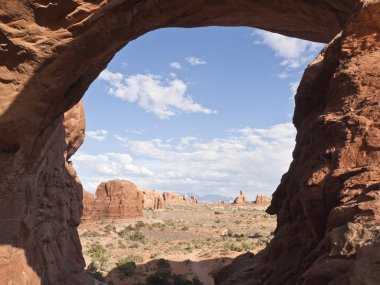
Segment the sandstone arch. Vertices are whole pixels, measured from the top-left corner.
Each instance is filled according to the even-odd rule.
[[[76,227],[79,222],[82,210],[81,185],[68,159],[83,140],[84,125],[72,122],[84,122],[80,105],[66,113],[66,130],[63,123],[63,114],[78,102],[87,88],[118,50],[130,41],[149,31],[163,27],[191,27],[212,25],[251,26],[311,40],[329,42],[343,29],[342,34],[338,35],[306,71],[297,94],[294,121],[298,131],[293,163],[275,193],[269,212],[278,214],[278,226],[275,238],[265,251],[255,258],[241,258],[215,278],[218,284],[379,284],[380,148],[380,39],[380,2],[376,0],[323,0],[319,1],[303,0],[284,1],[238,0],[16,0],[0,2],[0,228],[0,280],[2,284],[91,284],[83,273],[83,260]]]

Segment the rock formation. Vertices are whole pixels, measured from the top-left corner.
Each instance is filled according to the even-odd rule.
[[[95,197],[89,193],[85,193],[83,203],[84,205],[83,220],[112,219],[134,218],[143,216],[143,193],[139,190],[135,184],[127,180],[111,180],[109,181],[100,183],[96,191]]]
[[[159,192],[149,189],[139,189],[142,191],[143,195],[143,201],[144,209],[150,209],[154,210],[161,209],[165,209],[165,201],[163,197]]]
[[[380,1],[364,1],[358,8],[350,24],[325,48],[317,59],[309,65],[304,74],[295,98],[296,104],[294,123],[298,131],[292,163],[288,172],[283,177],[266,212],[278,215],[278,224],[274,238],[265,250],[255,257],[245,255],[217,274],[215,280],[217,285],[237,284],[246,285],[278,284],[317,285],[321,284],[348,285],[363,284],[367,285],[380,284],[380,63]]]
[[[265,206],[269,206],[271,203],[271,198],[268,197],[262,194],[258,194],[257,196],[256,194],[256,198],[254,202],[256,205]]]
[[[190,199],[190,202],[196,204],[198,203],[198,201],[196,197],[197,196],[192,195]]]
[[[306,70],[296,96],[295,125],[298,131],[294,160],[275,193],[268,212],[278,216],[278,227],[273,240],[265,250],[256,256],[244,256],[215,277],[216,284],[264,285],[379,284],[379,240],[380,200],[379,189],[380,67],[379,24],[380,0],[263,1],[241,0],[212,1],[194,0],[148,0],[144,1],[130,0],[111,1],[57,0],[0,1],[0,182],[0,284],[92,284],[83,272],[84,265],[77,229],[82,211],[82,188],[69,159],[80,143],[81,135],[64,128],[64,114],[78,102],[88,87],[119,49],[146,32],[165,27],[190,27],[216,25],[256,27],[305,39],[331,43]],[[65,118],[81,118],[76,115]]]
[[[241,190],[239,194],[235,199],[233,203],[234,204],[247,204],[248,202],[247,196],[244,194],[242,190]]]
[[[174,192],[165,192],[162,194],[165,202],[168,203],[180,203],[184,201],[184,197]]]

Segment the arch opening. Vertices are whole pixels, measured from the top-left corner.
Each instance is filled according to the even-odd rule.
[[[208,273],[245,251],[257,253],[269,240],[275,228],[275,218],[266,214],[264,210],[283,173],[288,169],[295,140],[295,130],[290,121],[294,106],[295,86],[300,79],[300,73],[309,61],[313,60],[323,45],[247,28],[227,28],[213,27],[187,30],[173,29],[154,31],[130,43],[118,53],[90,88],[84,98],[86,113],[87,137],[79,152],[71,157],[85,190],[101,197],[94,199],[86,192],[84,203],[84,224],[79,228],[85,257],[93,276],[108,272],[106,279],[113,282],[121,276],[128,282],[146,281],[139,274],[163,258],[174,264],[174,274],[185,273],[188,279],[200,274],[203,284],[213,284],[213,279]],[[150,200],[139,218],[132,207],[130,215],[125,211],[118,217],[117,210],[97,211],[109,200],[118,199],[117,186],[113,179],[132,180],[143,192],[147,188],[173,195],[187,195],[189,199],[184,203],[182,198],[166,201],[164,193],[161,205],[150,212]],[[137,272],[127,278],[115,264],[130,259],[138,262]],[[104,253],[97,257],[91,250],[98,247],[104,249]],[[132,239],[137,232],[145,238],[140,241]],[[105,183],[107,198],[102,192]],[[129,207],[128,202],[124,201],[123,207]],[[237,204],[231,204],[238,195]],[[191,195],[199,202],[194,204]],[[245,190],[239,196],[240,188]]]

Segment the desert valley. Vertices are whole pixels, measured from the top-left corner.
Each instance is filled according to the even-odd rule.
[[[249,202],[247,196],[241,191],[233,203],[223,202],[200,202],[193,196],[189,197],[170,192],[160,193],[150,189],[141,189],[128,180],[115,180],[101,183],[94,197],[91,193],[84,192],[84,215],[79,231],[88,274],[107,284],[120,285],[146,284],[151,285],[180,284],[214,285],[213,274],[229,264],[232,259],[242,254],[253,255],[265,247],[271,239],[276,225],[276,217],[266,213],[265,210],[271,200],[259,194],[254,202]]]

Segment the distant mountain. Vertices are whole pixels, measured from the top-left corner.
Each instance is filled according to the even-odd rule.
[[[178,193],[181,195],[188,195],[190,198],[193,194],[197,199],[198,201],[203,202],[218,202],[222,201],[229,202],[233,202],[234,198],[215,194],[203,195],[203,196],[190,192],[186,193]]]

